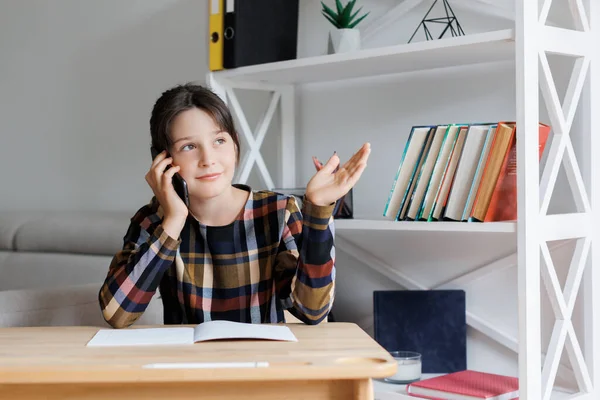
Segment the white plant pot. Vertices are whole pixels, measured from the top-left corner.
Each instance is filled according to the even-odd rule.
[[[361,47],[361,43],[360,30],[355,28],[351,29],[334,29],[330,31],[329,36],[328,54],[341,53],[359,50]]]

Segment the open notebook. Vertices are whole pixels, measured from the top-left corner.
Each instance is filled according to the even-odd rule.
[[[193,344],[199,342],[213,340],[242,339],[256,339],[286,341],[298,341],[295,336],[288,327],[268,324],[255,324],[226,321],[208,321],[193,327],[170,327],[127,329],[100,329],[87,344],[87,346],[127,346],[150,345],[178,345]]]

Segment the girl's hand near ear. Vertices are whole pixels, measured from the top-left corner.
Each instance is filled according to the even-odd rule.
[[[336,170],[340,163],[339,157],[335,153],[309,181],[306,190],[306,198],[315,205],[324,206],[332,204],[345,195],[356,184],[367,165],[367,161],[371,150],[369,143],[365,143],[343,166]]]
[[[171,166],[171,168],[166,169],[172,162],[172,158],[167,156],[166,150],[155,157],[153,161],[150,169],[146,175],[145,178],[151,188],[159,203],[164,210],[163,228],[169,236],[176,239],[178,238],[185,223],[188,213],[188,209],[185,204],[177,194],[173,186],[172,181],[173,175],[180,170],[180,166]]]

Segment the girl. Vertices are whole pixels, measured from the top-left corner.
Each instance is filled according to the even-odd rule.
[[[162,298],[165,324],[197,324],[211,320],[226,320],[251,323],[268,323],[285,322],[283,310],[287,310],[306,324],[317,324],[327,317],[333,304],[335,277],[334,229],[332,213],[336,201],[347,193],[357,182],[366,166],[371,147],[367,143],[342,166],[336,154],[308,181],[301,211],[294,198],[269,191],[253,191],[249,186],[231,183],[240,153],[238,136],[230,113],[224,102],[213,92],[199,85],[186,84],[165,91],[154,105],[150,121],[152,146],[162,152],[154,159],[145,179],[155,194],[150,203],[138,210],[131,220],[122,249],[114,256],[99,294],[99,300],[104,319],[115,328],[129,327],[142,315],[155,292],[159,290]],[[172,180],[176,172],[188,184],[189,208],[174,190]]]

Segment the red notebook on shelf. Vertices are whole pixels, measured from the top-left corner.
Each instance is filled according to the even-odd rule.
[[[487,400],[513,400],[518,399],[518,378],[469,370],[466,370],[408,384],[406,390],[411,396],[419,398],[439,400],[461,400],[465,399],[472,400],[482,399]]]

